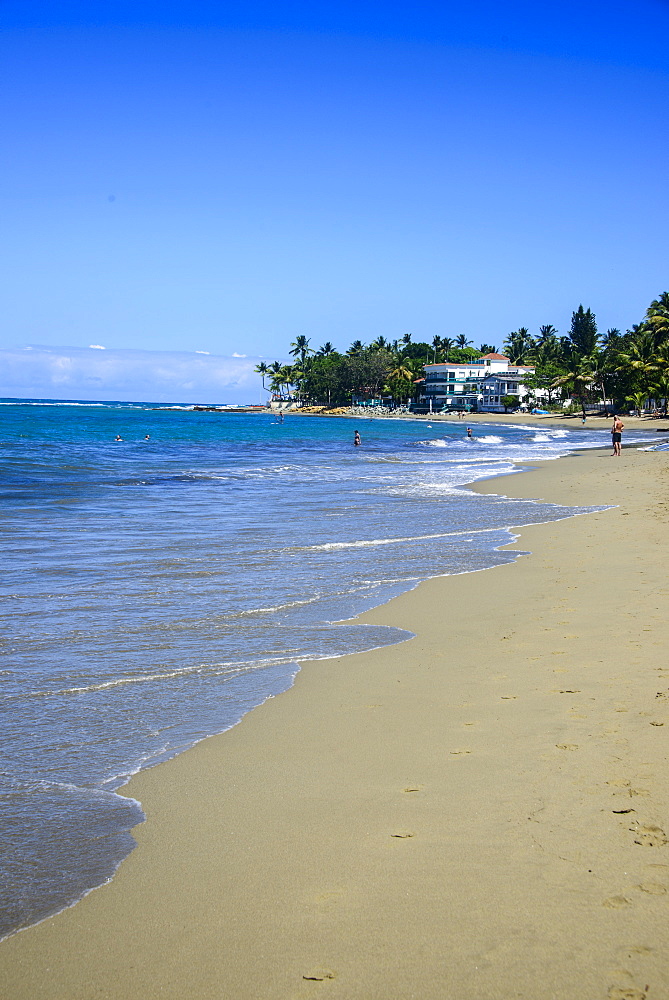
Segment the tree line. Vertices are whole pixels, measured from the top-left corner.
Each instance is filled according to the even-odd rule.
[[[612,399],[616,405],[631,404],[640,412],[648,399],[663,401],[665,413],[669,396],[669,292],[663,292],[647,309],[644,319],[623,334],[613,327],[600,336],[593,311],[580,307],[572,314],[571,329],[562,337],[553,325],[542,325],[535,337],[524,326],[509,334],[503,343],[503,352],[513,364],[535,365],[535,373],[522,379],[532,394],[542,389],[549,404],[569,398],[577,399],[585,412],[585,404]],[[332,406],[350,405],[353,395],[367,399],[390,395],[397,404],[416,398],[425,363],[447,362],[466,363],[497,350],[494,344],[482,343],[477,351],[463,333],[455,338],[435,336],[431,342],[414,342],[407,332],[401,339],[390,341],[382,336],[367,345],[356,339],[345,353],[339,353],[329,341],[314,351],[307,336],[298,336],[290,347],[293,364],[261,363],[254,369],[261,375],[264,387],[279,395],[293,395],[305,403]]]

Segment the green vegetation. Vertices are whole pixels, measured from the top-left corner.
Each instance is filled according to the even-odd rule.
[[[567,337],[560,337],[553,326],[541,326],[538,338],[532,338],[524,327],[510,334],[504,344],[505,351],[515,362],[536,365],[535,375],[525,378],[525,383],[533,390],[542,389],[548,392],[548,404],[553,403],[555,397],[566,399],[571,397],[578,401],[584,413],[586,405],[599,403],[606,413],[608,398],[618,410],[630,404],[639,412],[652,401],[657,405],[662,403],[666,415],[669,392],[669,293],[664,292],[648,306],[644,321],[622,335],[618,329],[609,329],[603,338],[598,332],[595,315],[581,305],[572,315],[571,329]]]
[[[648,306],[643,322],[622,334],[613,327],[602,337],[598,332],[594,313],[581,305],[572,315],[570,334],[561,337],[553,325],[541,326],[536,337],[524,326],[508,335],[502,351],[515,364],[535,366],[535,373],[522,378],[531,393],[524,401],[531,402],[539,389],[539,398],[550,406],[572,397],[585,412],[586,405],[599,403],[605,410],[608,399],[619,409],[631,404],[639,412],[652,400],[656,406],[662,404],[666,415],[669,393],[669,292],[664,292]],[[273,393],[298,399],[304,403],[334,407],[350,405],[354,398],[364,400],[391,398],[396,406],[416,399],[426,363],[452,362],[461,364],[477,360],[482,354],[496,353],[495,345],[483,343],[477,351],[463,333],[454,338],[435,336],[431,342],[414,342],[408,332],[393,342],[381,336],[367,346],[359,338],[342,354],[328,341],[314,352],[306,335],[297,336],[289,348],[294,364],[260,363],[255,369]]]
[[[516,408],[519,404],[520,400],[518,396],[513,394],[509,394],[507,395],[503,395],[500,400],[504,408],[505,414],[511,408]]]

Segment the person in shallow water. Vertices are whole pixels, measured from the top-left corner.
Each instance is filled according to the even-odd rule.
[[[468,438],[472,438],[473,434],[472,429],[471,427],[467,427],[467,436]]]
[[[354,446],[357,446],[356,447],[361,445],[361,438],[358,430],[356,430],[354,434]]]

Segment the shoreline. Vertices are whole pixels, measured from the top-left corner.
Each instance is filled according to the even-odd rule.
[[[590,890],[558,876],[560,867],[526,835],[527,823],[555,827],[541,832],[559,841],[565,811],[571,836],[564,850],[587,852],[593,839],[607,848],[608,881],[633,868],[629,832],[615,838],[590,807],[585,829],[573,809],[574,790],[589,782],[580,758],[598,759],[602,740],[622,755],[620,727],[591,745],[545,742],[528,701],[551,730],[580,729],[597,712],[585,703],[583,678],[559,690],[566,699],[538,695],[531,665],[542,658],[545,628],[524,614],[513,630],[501,615],[515,620],[520,596],[555,632],[554,613],[575,588],[584,608],[558,610],[581,621],[573,636],[590,649],[588,675],[594,702],[602,701],[608,673],[595,665],[616,656],[619,646],[595,627],[599,656],[593,654],[589,623],[603,617],[611,569],[620,570],[621,553],[645,567],[637,610],[639,622],[665,581],[658,537],[643,545],[659,506],[636,499],[642,479],[659,496],[658,470],[667,475],[666,455],[629,450],[614,464],[600,451],[582,452],[531,467],[532,476],[505,476],[506,495],[583,505],[615,502],[605,491],[624,492],[626,507],[520,528],[510,550],[532,549],[532,554],[481,573],[431,578],[357,620],[407,628],[415,639],[331,660],[304,662],[292,688],[251,711],[231,730],[202,741],[178,757],[133,777],[124,790],[141,801],[149,821],[135,830],[138,844],[111,882],[61,914],[9,938],[0,947],[0,964],[15,997],[166,996],[312,997],[319,988],[332,997],[467,997],[606,997],[601,962],[593,967],[568,922],[569,903],[581,914]],[[635,830],[658,872],[637,891],[625,885],[587,913],[601,936],[649,909],[658,923],[666,912],[669,863],[660,820],[650,818]],[[549,539],[562,545],[571,540],[573,581],[554,586]],[[659,945],[626,961],[653,970],[656,997],[668,973]],[[640,813],[636,799],[666,798],[666,781],[653,774],[654,791],[634,788],[633,812],[616,810],[615,822]],[[523,816],[548,779],[560,785],[531,821]],[[631,778],[590,793],[632,801]],[[501,859],[512,859],[523,893],[495,876]],[[550,929],[557,941],[551,952],[544,916],[547,893],[562,915]],[[472,790],[511,826],[517,837],[482,813]],[[577,666],[552,659],[549,674],[574,674]],[[470,491],[495,493],[496,477],[468,485]],[[609,549],[609,522],[617,521],[625,538]],[[502,749],[522,774],[522,781],[499,766]],[[485,939],[490,946],[478,965],[473,942]],[[610,989],[643,979],[630,969]],[[455,626],[442,625],[443,607],[456,609]],[[565,961],[566,940],[586,962]],[[645,744],[663,730],[645,721]],[[482,669],[504,660],[505,678]],[[530,927],[519,915],[527,906],[538,921]],[[220,897],[209,901],[213,869]],[[544,992],[535,975],[551,970]],[[521,753],[530,739],[541,754]],[[494,899],[493,925],[483,898]],[[537,886],[527,885],[526,869],[537,875]],[[615,723],[631,721],[617,708]],[[451,821],[458,812],[467,831]],[[496,663],[486,658],[492,643]],[[545,657],[569,655],[553,649]],[[624,857],[625,870],[611,860]]]
[[[274,413],[282,412],[288,416],[329,417],[352,419],[362,421],[377,420],[410,421],[436,423],[452,423],[466,427],[468,423],[503,424],[518,424],[547,428],[566,429],[574,431],[589,430],[610,430],[612,417],[594,416],[588,415],[584,426],[580,414],[567,415],[551,413],[546,415],[526,413],[470,413],[461,418],[454,413],[418,414],[414,413],[398,414],[354,414],[346,412],[306,412],[299,410],[274,411],[268,410],[263,412]],[[626,430],[645,430],[669,435],[669,418],[644,416],[640,417],[623,414]]]
[[[125,846],[123,852],[115,850],[113,860],[107,863],[107,859],[103,859],[99,880],[95,883],[90,879],[86,886],[81,886],[76,897],[72,895],[68,897],[63,895],[58,903],[51,901],[51,907],[50,911],[33,912],[32,921],[21,926],[11,928],[3,923],[0,935],[0,943],[15,933],[36,925],[70,907],[75,905],[90,892],[107,884],[114,876],[119,867],[134,847]],[[120,808],[125,800],[121,791],[134,774],[154,766],[161,761],[168,760],[204,739],[225,732],[240,722],[244,714],[252,709],[247,706],[240,709],[240,715],[217,728],[211,727],[195,737],[192,726],[189,742],[163,754],[156,760],[157,753],[153,755],[151,762],[140,765],[128,765],[120,769],[121,773],[117,779],[108,779],[105,783],[105,791],[116,795],[119,788],[117,803]],[[345,618],[333,624],[355,623],[356,618],[363,614],[365,610],[373,610],[367,602],[362,603],[356,602],[358,606],[349,608]],[[418,572],[424,580],[430,571],[424,560],[419,570],[417,566],[413,581],[404,583],[407,591],[418,585]],[[379,643],[379,649],[403,640],[390,634],[386,636],[380,635],[374,640]],[[285,663],[284,665],[292,676],[286,679],[284,690],[293,685],[295,671],[299,670],[299,664]],[[504,536],[503,523],[499,525],[499,545],[495,545],[490,551],[491,562],[487,565],[494,565],[494,558],[493,553],[504,543],[500,540]],[[495,428],[500,429],[500,425],[492,424],[487,424],[481,430],[484,434]],[[134,827],[129,827],[127,840],[134,844],[131,831],[143,821],[137,820]],[[356,644],[350,643],[347,651],[340,655],[348,655],[356,649]],[[457,485],[461,490],[472,484],[462,479]],[[510,468],[504,473],[498,472],[495,477],[486,472],[486,478],[496,478],[496,476],[509,474]],[[377,604],[376,608],[382,606],[392,598],[388,597]],[[141,803],[133,799],[134,803],[141,815]],[[522,471],[521,467],[516,463],[514,471]],[[273,693],[281,693],[281,689],[277,687]],[[255,707],[262,702],[260,698],[255,703]],[[431,572],[440,575],[434,567]],[[510,538],[511,534],[507,532],[505,537]],[[472,473],[468,471],[465,475],[469,477]],[[488,549],[492,543],[487,542]],[[456,573],[464,571],[452,570]],[[45,845],[48,850],[48,840]],[[318,660],[318,655],[313,657]],[[379,600],[380,594],[375,600]],[[120,854],[122,860],[118,860]]]

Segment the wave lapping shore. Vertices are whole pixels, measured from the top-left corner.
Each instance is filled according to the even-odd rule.
[[[253,711],[238,727],[134,778],[124,793],[142,802],[149,821],[134,831],[139,843],[111,883],[62,914],[6,941],[0,949],[0,966],[13,997],[310,996],[324,987],[332,997],[487,996],[567,997],[596,995],[625,941],[640,940],[605,989],[666,975],[654,925],[665,911],[663,792],[656,737],[662,736],[661,662],[656,651],[667,637],[661,600],[666,591],[661,563],[666,455],[628,450],[615,462],[600,451],[544,464],[540,472],[504,479],[504,492],[518,498],[507,508],[527,525],[537,495],[590,513],[521,530],[521,537],[492,570],[430,580],[359,619],[356,627],[416,633],[408,642],[306,665],[293,691]],[[373,552],[404,549],[414,537],[415,525]],[[457,500],[475,510],[476,495],[456,491]],[[621,507],[592,512],[611,502]],[[593,932],[583,940],[584,920]]]
[[[669,899],[669,792],[666,763],[669,692],[666,560],[667,454],[629,451],[618,461],[601,452],[566,458],[504,484],[516,496],[617,506],[555,523],[524,527],[516,544],[532,554],[482,573],[432,579],[362,618],[365,623],[410,629],[416,636],[407,643],[306,665],[291,691],[248,714],[240,725],[133,779],[125,791],[143,802],[149,820],[135,832],[139,843],[112,883],[64,913],[5,942],[0,949],[0,971],[11,998],[257,998],[433,998],[559,1000],[664,997],[669,986],[666,933]]]
[[[12,537],[11,566],[0,604],[5,641],[0,700],[6,734],[0,782],[0,820],[6,840],[0,867],[0,937],[62,908],[111,877],[134,844],[130,830],[142,820],[141,805],[114,794],[128,777],[237,722],[247,711],[291,685],[299,660],[335,655],[403,640],[406,632],[345,621],[363,610],[382,603],[430,575],[479,569],[515,558],[499,549],[509,538],[507,524],[567,516],[573,509],[476,497],[461,487],[468,479],[511,472],[518,458],[551,458],[571,447],[567,430],[481,427],[470,441],[464,428],[439,429],[419,422],[365,424],[363,448],[354,448],[348,424],[297,417],[282,425],[272,414],[216,414],[154,408],[154,404],[63,404],[27,401],[0,407],[4,485],[0,503],[5,532]]]

